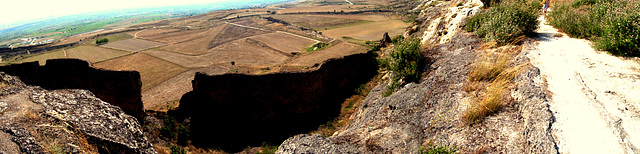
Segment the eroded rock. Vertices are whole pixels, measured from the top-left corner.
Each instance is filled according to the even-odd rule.
[[[0,101],[4,109],[1,113],[0,120],[0,128],[11,137],[11,141],[20,147],[20,151],[3,151],[9,153],[54,153],[58,152],[69,153],[157,153],[142,132],[142,128],[135,118],[124,113],[122,109],[101,100],[87,90],[72,89],[48,90],[32,86],[27,86],[15,77],[0,72],[0,77],[4,86],[0,90]]]

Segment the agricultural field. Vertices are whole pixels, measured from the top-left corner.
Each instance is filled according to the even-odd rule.
[[[175,108],[177,104],[173,104],[173,102],[178,102],[181,97],[186,93],[192,90],[191,82],[194,78],[196,72],[203,72],[210,75],[221,74],[226,72],[230,69],[221,65],[215,65],[196,69],[189,70],[179,74],[165,81],[142,92],[142,100],[145,104],[145,110],[166,110],[168,105],[171,107]]]
[[[344,5],[333,5],[313,6],[308,6],[289,8],[282,10],[277,11],[278,14],[302,13],[325,12],[331,12],[335,13],[346,12],[346,13],[351,12],[360,11],[364,9],[370,8],[374,8],[376,6],[370,5],[348,5],[345,1]]]
[[[230,24],[224,28],[220,34],[216,36],[216,38],[209,44],[209,48],[213,48],[226,43],[243,38],[252,36],[265,34],[270,33],[272,33],[272,31],[247,27],[243,24],[244,25],[237,24],[233,23],[235,24]]]
[[[66,52],[67,58],[73,58],[85,60],[94,63],[126,55],[131,53],[122,51],[104,48],[93,46],[80,46],[66,50],[63,50],[63,52]]]
[[[62,50],[58,50],[58,51],[49,52],[35,55],[28,57],[18,61],[18,63],[27,62],[39,61],[40,65],[42,65],[46,64],[46,60],[51,59],[55,59],[66,58],[65,54]]]
[[[389,21],[375,22],[347,27],[333,29],[321,31],[325,36],[333,38],[337,38],[348,37],[365,40],[378,40],[382,38],[382,36],[385,32],[389,32],[389,35],[392,36],[401,35],[409,24],[404,22],[400,20],[387,20]]]
[[[177,31],[180,29],[144,29],[144,30],[128,32],[129,35],[134,36],[134,38],[142,38],[156,35],[160,35],[164,33],[168,33]]]
[[[285,53],[296,53],[307,52],[304,50],[319,41],[287,33],[283,32],[276,32],[278,33],[273,33],[261,35],[254,36],[250,38],[260,42],[276,50],[281,51]]]
[[[88,61],[92,63],[103,61],[109,59],[126,55],[131,53],[122,51],[98,47],[94,46],[83,45],[77,47],[66,49],[62,49],[51,52],[38,55],[23,59],[19,62],[40,61],[41,64],[45,64],[46,60],[50,59],[71,58],[80,59]]]
[[[230,42],[221,45],[211,49],[210,53],[203,55],[203,58],[208,59],[217,63],[226,63],[235,62],[236,65],[241,65],[260,66],[264,67],[273,66],[279,64],[290,58],[289,57],[288,54],[265,47],[251,44],[246,41],[248,39],[241,39]]]
[[[101,68],[109,70],[134,70],[140,72],[142,84],[142,91],[161,83],[187,70],[186,68],[180,66],[142,53],[135,53],[135,54],[114,59],[94,64],[94,67]]]
[[[191,55],[200,55],[206,53],[210,48],[209,46],[211,42],[213,42],[216,37],[220,34],[225,27],[227,25],[220,25],[222,26],[215,27],[208,30],[202,37],[187,41],[170,45],[160,48],[162,49],[179,53]]]
[[[126,33],[117,33],[119,34],[114,34],[102,37],[98,37],[95,39],[91,40],[85,43],[92,45],[96,45],[96,40],[105,38],[109,40],[109,42],[115,42],[132,38],[134,37]]]
[[[199,30],[182,30],[170,32],[163,33],[149,34],[151,35],[142,36],[138,33],[138,38],[145,39],[153,41],[171,44],[188,41],[191,40],[198,38],[204,35],[203,33],[206,33],[207,30],[203,30],[197,29]]]
[[[202,57],[204,56],[195,56],[182,54],[163,50],[161,49],[157,49],[155,50],[151,50],[141,51],[144,53],[164,60],[173,63],[177,64],[183,67],[190,68],[195,68],[204,67],[212,65],[215,62],[204,58]]]
[[[285,66],[294,67],[306,67],[313,66],[314,64],[318,64],[328,59],[334,58],[338,58],[343,56],[358,53],[362,53],[366,52],[366,48],[362,46],[346,42],[340,42],[322,50],[312,52],[295,58],[285,64]]]
[[[126,39],[128,40],[123,40],[106,44],[105,45],[101,45],[101,47],[103,47],[133,52],[142,50],[161,46],[166,45],[163,43],[150,41],[139,39]]]
[[[332,16],[305,15],[275,15],[271,17],[285,21],[304,27],[316,30],[324,30],[331,29],[353,25],[368,23],[370,21],[364,20],[351,19],[341,18],[336,18]],[[339,15],[342,16],[349,16],[347,15]]]

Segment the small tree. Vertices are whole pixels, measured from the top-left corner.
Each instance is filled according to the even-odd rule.
[[[101,38],[103,39],[98,39],[96,40],[96,44],[101,45],[101,44],[105,44],[109,42],[109,39],[105,38]]]

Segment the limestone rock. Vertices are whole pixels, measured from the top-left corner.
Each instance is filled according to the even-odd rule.
[[[15,77],[0,72],[1,83],[0,94],[0,129],[5,133],[1,136],[11,136],[12,144],[0,139],[1,144],[6,145],[15,144],[19,146],[20,151],[12,151],[8,148],[2,148],[7,153],[45,153],[50,152],[75,153],[157,153],[144,135],[142,128],[137,119],[124,113],[122,109],[101,100],[87,90],[72,89],[48,90],[32,86],[27,86]]]

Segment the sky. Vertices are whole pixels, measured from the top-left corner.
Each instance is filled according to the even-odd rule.
[[[3,1],[0,7],[0,25],[21,21],[55,16],[70,15],[89,12],[107,10],[131,8],[180,5],[195,4],[213,3],[227,0],[10,0],[6,1]]]

